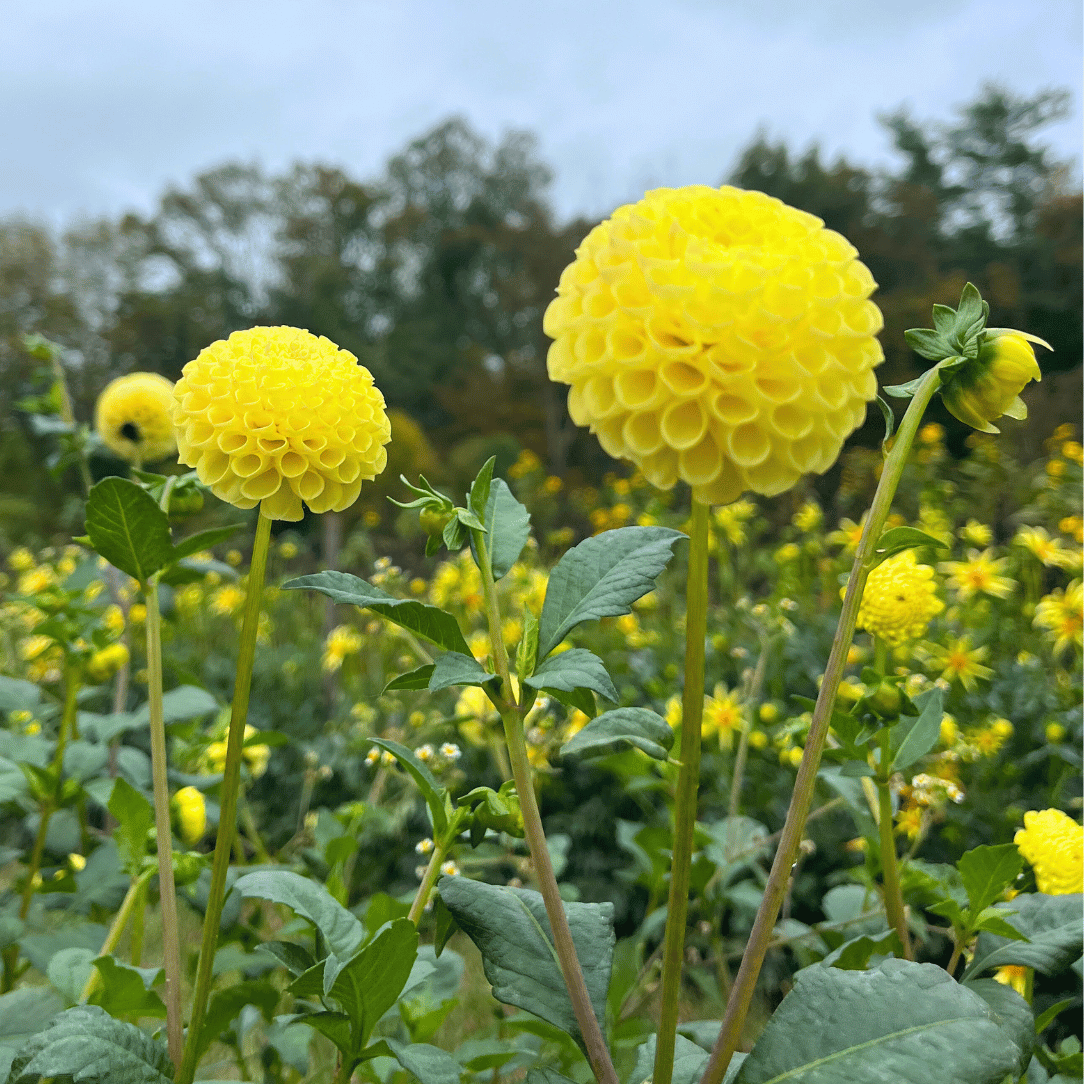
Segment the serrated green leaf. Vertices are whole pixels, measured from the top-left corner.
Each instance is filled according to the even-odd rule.
[[[639,749],[656,760],[665,761],[674,741],[673,731],[663,718],[649,709],[630,707],[606,712],[594,718],[567,742],[561,749],[561,756],[580,755],[595,756],[606,755],[631,747]]]
[[[687,537],[680,532],[661,527],[626,527],[604,532],[587,539],[565,553],[551,573],[540,619],[538,656],[543,659],[580,623],[609,616],[620,616],[631,612],[631,605],[654,587],[655,580],[670,561],[674,544]]]
[[[498,676],[488,672],[470,655],[452,651],[441,655],[434,665],[427,688],[432,692],[439,691],[449,687],[464,685],[475,686],[483,686],[492,681],[499,680]]]
[[[300,946],[292,942],[278,941],[264,941],[256,947],[270,954],[282,964],[295,976],[302,974],[314,967],[316,962],[310,953]]]
[[[86,506],[86,530],[96,552],[117,568],[142,583],[170,562],[172,550],[168,517],[144,489],[132,481],[117,477],[109,477],[91,487]]]
[[[979,846],[963,854],[956,865],[966,890],[973,915],[977,915],[1001,897],[1005,889],[1013,883],[1023,868],[1023,859],[1015,845],[1010,843],[996,846]]]
[[[953,347],[946,337],[937,331],[929,329],[910,329],[904,332],[905,340],[912,349],[921,356],[932,361],[940,361],[954,353]]]
[[[541,895],[534,891],[487,884],[459,876],[441,876],[437,889],[462,930],[470,937],[482,954],[484,971],[498,1001],[526,1010],[564,1031],[582,1045],[582,1040],[552,941],[552,933]],[[604,1028],[606,999],[615,937],[612,924],[613,904],[566,903],[564,907],[595,1015]]]
[[[965,980],[986,970],[1006,965],[1027,966],[1046,974],[1055,974],[1067,967],[1081,955],[1084,932],[1081,921],[1082,894],[1053,895],[1035,894],[1019,894],[1001,908],[1006,911],[1006,920],[1029,940],[1025,942],[1009,940],[992,933],[979,933],[973,958],[964,975]]]
[[[611,679],[601,659],[589,650],[575,648],[546,658],[537,668],[534,674],[525,679],[525,683],[535,689],[552,689],[568,693],[580,688],[586,688],[612,702],[617,702],[619,697]]]
[[[364,940],[364,929],[360,921],[337,901],[319,884],[287,869],[266,869],[244,875],[235,882],[234,889],[244,898],[261,898],[287,906],[318,928],[332,952],[342,961],[351,958]]]
[[[945,548],[945,543],[916,528],[901,526],[891,529],[883,534],[875,546],[875,559],[873,567],[890,557],[907,549],[929,546]]]
[[[114,782],[107,808],[118,823],[114,835],[124,867],[132,875],[138,873],[146,854],[149,833],[154,824],[154,810],[147,798],[133,787],[122,777],[118,776]]]
[[[444,649],[470,655],[470,650],[454,617],[439,608],[413,600],[396,599],[356,576],[336,571],[325,571],[291,580],[282,586],[287,590],[309,589],[318,591],[338,602],[368,608],[426,640]]]
[[[419,760],[412,751],[398,743],[385,739],[370,739],[373,744],[395,756],[400,765],[412,776],[419,788],[426,803],[436,835],[442,837],[448,825],[445,805],[445,789],[441,787],[427,766]]]
[[[941,967],[902,960],[888,960],[871,971],[847,971],[816,964],[798,973],[795,986],[770,1019],[736,1079],[741,1084],[773,1084],[786,1082],[873,1084],[901,1081],[947,1081],[944,1052],[950,1051],[953,1084],[1000,1084],[1018,1065],[1019,1049],[982,998],[956,983]]]
[[[166,1009],[159,995],[150,988],[156,975],[162,973],[160,968],[145,969],[133,967],[110,956],[100,956],[93,960],[93,965],[101,974],[101,982],[95,993],[94,1002],[114,1017],[132,1016],[138,1018],[143,1017],[166,1018]]]
[[[429,688],[429,683],[434,671],[434,664],[426,664],[416,669],[397,676],[387,683],[382,690],[382,695],[391,691],[412,690],[421,690]]]
[[[230,539],[235,533],[243,528],[245,524],[232,524],[225,526],[201,531],[183,540],[172,547],[169,559],[171,563],[188,557],[203,550],[207,550]]]
[[[905,717],[892,728],[891,738],[894,749],[891,762],[893,770],[902,771],[913,764],[933,748],[940,736],[940,727],[943,716],[943,691],[935,687],[916,699],[916,704],[921,709],[918,717]]]
[[[505,482],[499,478],[493,480],[488,497],[483,518],[486,531],[486,546],[494,579],[499,580],[508,572],[518,559],[530,536],[530,516],[525,507],[515,497]]]
[[[13,1061],[8,1084],[33,1084],[43,1078],[68,1076],[82,1084],[170,1084],[174,1073],[166,1048],[136,1026],[113,1018],[97,1006],[78,1006],[57,1015],[49,1026],[26,1042]]]

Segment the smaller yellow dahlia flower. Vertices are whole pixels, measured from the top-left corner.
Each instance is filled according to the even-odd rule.
[[[356,501],[363,481],[374,479],[386,466],[390,429],[383,396],[374,385],[370,372],[352,355],[325,338],[291,327],[256,327],[211,344],[186,365],[175,389],[176,403],[173,416],[181,462],[195,468],[201,481],[222,500],[244,509],[258,505],[268,518],[296,521],[303,517],[302,500],[313,512],[341,511]]]
[[[158,373],[136,372],[116,379],[109,383],[99,396],[95,409],[95,427],[103,443],[120,458],[137,465],[152,462],[174,454],[177,444],[171,416],[174,404],[174,386],[168,379]]]
[[[94,682],[103,683],[113,677],[129,660],[129,650],[123,643],[114,643],[94,653],[87,663],[87,676]]]
[[[1027,408],[1019,397],[1021,391],[1032,380],[1041,381],[1041,373],[1031,342],[1052,349],[1045,341],[1022,332],[1005,329],[987,329],[985,339],[976,359],[951,374],[941,391],[946,407],[958,419],[978,430],[989,433],[1000,432],[991,422],[1004,415],[1020,420],[1027,417]]]
[[[983,594],[1002,599],[1008,598],[1016,586],[1013,580],[1003,574],[1011,564],[1008,558],[993,558],[993,549],[987,549],[982,552],[973,549],[968,552],[966,561],[944,561],[939,564],[939,570],[948,575],[947,584],[955,593],[959,601],[968,601],[977,594]]]
[[[886,559],[870,573],[864,590],[857,621],[857,625],[891,645],[923,636],[931,619],[945,608],[937,596],[933,567],[916,563],[913,550],[908,549]]]
[[[177,791],[174,800],[180,837],[187,846],[193,846],[201,840],[206,830],[206,807],[204,795],[194,786],[186,786]]]
[[[1058,655],[1074,644],[1078,649],[1084,647],[1084,581],[1074,580],[1064,590],[1058,589],[1043,597],[1037,605],[1033,625],[1046,630],[1049,638],[1053,641],[1054,654]]]
[[[1052,895],[1081,893],[1084,889],[1084,828],[1062,811],[1055,809],[1047,809],[1040,811],[1029,811],[1024,814],[1024,827],[1015,834],[1014,841],[1020,853],[1034,868],[1037,887],[1041,893]]]

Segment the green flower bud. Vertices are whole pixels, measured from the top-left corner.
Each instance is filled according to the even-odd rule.
[[[440,538],[445,527],[452,517],[453,513],[451,509],[445,511],[434,508],[424,508],[420,513],[420,524],[429,537]]]
[[[192,883],[197,880],[205,865],[204,855],[194,852],[179,852],[173,851],[172,856],[175,882],[178,887],[182,887]]]

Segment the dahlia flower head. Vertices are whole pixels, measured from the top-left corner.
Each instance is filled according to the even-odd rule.
[[[884,358],[876,337],[884,321],[869,297],[877,285],[851,245],[819,219],[760,192],[695,186],[651,191],[640,202],[622,207],[588,234],[562,276],[543,326],[553,341],[547,354],[550,379],[569,384],[568,410],[576,425],[588,426],[611,456],[631,459],[652,484],[668,490],[680,477],[702,503],[727,504],[748,490],[771,496],[788,489],[806,472],[823,472],[835,461],[847,436],[862,423],[877,387],[873,370]]]
[[[158,373],[136,372],[114,379],[101,392],[95,405],[95,428],[102,442],[121,459],[136,464],[153,462],[174,454],[177,447],[172,420],[172,411],[174,399],[172,382]]]
[[[174,420],[180,461],[195,469],[201,481],[223,500],[245,510],[259,504],[268,518],[296,521],[303,517],[302,500],[313,512],[342,511],[357,499],[363,481],[371,480],[385,468],[390,430],[383,397],[368,370],[352,355],[325,338],[292,327],[254,327],[212,344],[186,365],[175,388]]]
[[[1084,828],[1062,811],[1054,808],[1024,813],[1024,827],[1015,834],[1014,841],[1020,853],[1033,867],[1039,892],[1050,895],[1073,894],[1084,892]]]
[[[919,638],[925,633],[931,619],[944,610],[944,603],[937,597],[934,569],[930,566],[917,563],[913,550],[908,549],[889,557],[870,572],[864,589],[856,625],[892,645]]]

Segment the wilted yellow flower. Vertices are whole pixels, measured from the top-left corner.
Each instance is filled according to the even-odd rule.
[[[1034,336],[1022,332],[1005,329],[988,329],[977,357],[949,376],[941,391],[946,407],[958,419],[978,430],[989,433],[1000,432],[991,422],[1004,415],[1019,420],[1027,418],[1027,410],[1019,395],[1028,382],[1041,380],[1041,372],[1031,343],[1037,343],[1051,350],[1049,344]]]
[[[326,639],[322,662],[322,669],[326,672],[334,672],[341,668],[346,655],[357,653],[363,645],[363,640],[357,629],[349,625],[341,625],[332,629]]]
[[[998,968],[992,978],[999,983],[1009,986],[1022,997],[1026,997],[1027,979],[1030,968],[1020,965],[1005,965]]]
[[[1037,887],[1041,893],[1052,895],[1081,893],[1084,889],[1084,828],[1062,811],[1055,809],[1047,809],[1040,811],[1029,811],[1024,814],[1024,827],[1015,834],[1014,841],[1020,853],[1033,866]]]
[[[374,387],[371,374],[350,354],[323,337],[290,327],[256,327],[211,344],[186,366],[175,390],[177,403],[174,412],[180,461],[195,468],[201,480],[221,499],[244,509],[260,504],[262,513],[273,519],[301,520],[303,499],[314,512],[345,509],[357,499],[363,481],[372,479],[384,469],[390,430],[382,394]]]
[[[680,478],[692,486],[695,499],[712,504],[727,504],[747,489],[772,496],[790,487],[805,472],[823,472],[834,462],[846,437],[862,423],[877,386],[872,370],[884,357],[875,336],[882,326],[881,312],[868,299],[876,284],[850,244],[815,217],[758,192],[693,186],[651,191],[639,203],[623,206],[584,239],[545,315],[544,331],[554,339],[547,356],[550,379],[571,385],[567,409],[576,424],[589,426],[609,455],[633,460],[650,483],[667,490]]]
[[[1008,558],[994,559],[992,550],[988,549],[981,553],[969,549],[966,561],[944,561],[939,564],[938,569],[948,576],[946,583],[956,594],[959,601],[967,601],[977,594],[984,594],[1004,599],[1013,591],[1015,585],[1013,580],[1003,575],[1010,563]]]
[[[186,786],[177,791],[174,797],[179,834],[184,843],[191,847],[201,840],[206,830],[206,805],[203,793],[193,786]]]
[[[152,462],[173,454],[177,446],[171,413],[174,406],[174,386],[167,378],[155,373],[137,372],[120,377],[109,383],[98,398],[95,409],[95,427],[103,443],[120,458],[135,464]]]
[[[1064,591],[1058,589],[1043,597],[1037,605],[1034,620],[1036,626],[1047,630],[1048,638],[1053,640],[1055,656],[1074,644],[1078,649],[1084,647],[1084,587],[1081,580],[1073,580]]]
[[[113,677],[129,660],[129,650],[123,643],[114,643],[94,653],[87,663],[87,676],[94,682],[103,683]]]
[[[889,644],[897,644],[923,636],[931,619],[945,608],[937,596],[933,567],[916,563],[913,550],[908,549],[886,559],[870,573],[862,596],[857,625]]]

